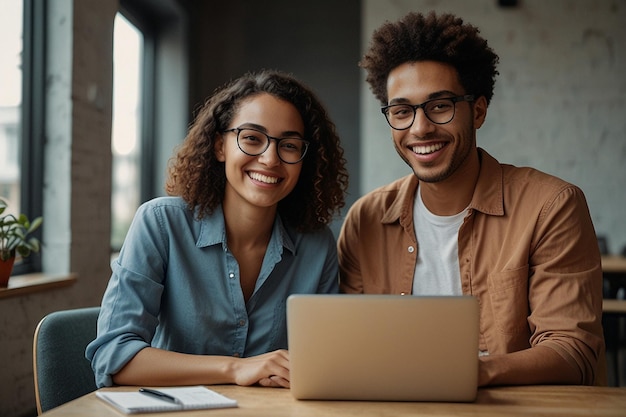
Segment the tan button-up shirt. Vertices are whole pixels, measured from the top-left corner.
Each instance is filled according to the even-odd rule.
[[[501,164],[480,148],[481,168],[469,211],[458,233],[458,256],[463,293],[477,297],[480,307],[480,350],[495,354],[514,352],[538,345],[550,347],[581,371],[583,384],[595,383],[598,356],[604,356],[604,341],[601,323],[602,307],[602,274],[599,247],[584,195],[578,187],[536,170]],[[338,241],[341,291],[347,293],[411,294],[414,273],[419,251],[413,224],[413,207],[418,181],[414,175],[409,175],[362,197],[351,208],[343,225]],[[423,280],[437,277],[418,277]]]

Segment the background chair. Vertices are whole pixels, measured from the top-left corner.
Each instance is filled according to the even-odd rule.
[[[47,315],[40,321],[35,331],[33,345],[34,382],[37,410],[39,414],[97,389],[93,372],[90,363],[85,357],[85,348],[96,336],[97,318],[101,307],[88,307],[54,312]]]

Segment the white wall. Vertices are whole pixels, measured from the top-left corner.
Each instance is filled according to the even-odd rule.
[[[618,0],[519,0],[516,8],[500,8],[495,0],[363,0],[363,52],[367,47],[372,32],[386,20],[396,20],[410,11],[452,12],[480,28],[482,34],[500,57],[499,75],[486,123],[478,132],[477,143],[501,161],[520,166],[531,166],[560,177],[581,187],[586,194],[597,234],[607,236],[610,251],[617,254],[626,244],[626,221],[624,217],[626,202],[626,77],[626,4]],[[362,130],[361,191],[366,192],[410,172],[395,152],[391,143],[389,129],[378,109],[380,105],[363,82],[362,97]]]

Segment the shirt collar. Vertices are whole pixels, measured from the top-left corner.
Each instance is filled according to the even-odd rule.
[[[211,215],[207,216],[200,220],[200,232],[196,244],[197,247],[205,247],[220,244],[226,249],[226,233],[224,216],[222,206],[219,204]],[[278,245],[284,247],[295,254],[295,245],[291,236],[288,232],[279,214],[274,221],[270,245]]]
[[[472,199],[469,205],[469,209],[474,209],[490,215],[504,215],[503,192],[503,175],[502,168],[498,161],[481,148],[478,148],[479,158],[481,162],[479,175]],[[411,174],[408,178],[400,179],[401,183],[398,189],[397,195],[383,214],[381,221],[383,223],[394,223],[398,221],[404,226],[411,226],[414,200],[419,181],[415,175]]]
[[[484,150],[479,148],[479,158],[481,162],[479,176],[469,208],[477,210],[487,214],[500,216],[504,215],[504,191],[503,172],[502,167],[499,162]]]
[[[414,200],[414,196],[418,185],[418,178],[413,174],[409,175],[409,176],[399,180],[400,182],[397,195],[383,214],[381,221],[383,223],[394,223],[398,221],[404,226],[411,225]]]

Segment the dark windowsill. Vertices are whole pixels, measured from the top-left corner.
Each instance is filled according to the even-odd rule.
[[[10,278],[7,288],[0,288],[0,299],[5,298],[22,295],[64,287],[74,284],[77,278],[75,274],[56,274],[56,275],[41,273],[33,273],[14,276]]]

